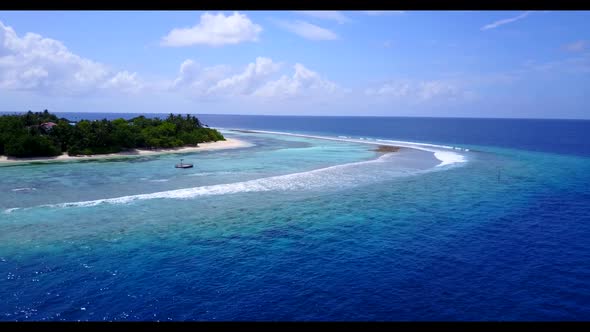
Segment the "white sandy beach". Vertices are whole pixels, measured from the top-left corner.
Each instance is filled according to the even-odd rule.
[[[133,157],[150,155],[167,154],[189,153],[205,151],[240,148],[251,146],[250,143],[234,138],[226,138],[226,140],[214,142],[200,143],[198,147],[187,147],[172,149],[156,149],[152,150],[140,149],[111,154],[77,156],[69,156],[66,154],[54,157],[15,158],[14,157],[0,156],[0,164],[28,163],[33,162],[56,162],[65,161],[86,160],[103,159],[127,157]]]
[[[281,135],[312,138],[348,142],[376,145],[391,146],[395,146],[405,148],[410,148],[432,152],[435,158],[442,162],[436,166],[443,166],[455,163],[462,163],[467,161],[464,155],[460,154],[454,151],[461,151],[468,152],[469,149],[445,145],[440,145],[424,143],[377,139],[369,141],[363,138],[358,139],[354,139],[346,136],[332,137],[311,135],[259,130],[249,130],[225,128],[224,129],[244,132]]]

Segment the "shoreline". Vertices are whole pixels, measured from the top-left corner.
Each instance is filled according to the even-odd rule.
[[[70,156],[65,153],[59,156],[51,157],[39,157],[23,158],[9,157],[2,155],[0,157],[0,165],[15,164],[38,162],[63,162],[85,160],[90,160],[113,159],[131,157],[137,157],[155,155],[190,153],[204,151],[208,151],[239,148],[252,146],[252,144],[242,140],[234,138],[226,138],[226,141],[221,141],[200,143],[198,147],[185,147],[166,149],[156,149],[152,150],[144,149],[136,149],[117,153],[96,155]]]
[[[463,155],[455,151],[468,152],[471,150],[469,149],[452,146],[432,144],[426,143],[410,142],[394,140],[381,139],[367,140],[363,138],[357,139],[346,137],[333,137],[304,134],[299,134],[283,132],[260,130],[246,130],[249,132],[254,133],[280,135],[309,138],[348,142],[384,146],[391,146],[401,148],[408,148],[431,152],[435,155],[433,156],[441,162],[436,166],[438,167],[458,163],[463,163],[467,161],[464,155]],[[223,130],[234,131],[244,131],[244,129],[234,128],[223,128]],[[373,151],[378,151],[378,147]]]

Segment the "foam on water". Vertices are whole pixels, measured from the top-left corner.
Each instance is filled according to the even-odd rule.
[[[140,200],[164,198],[181,199],[187,199],[201,196],[220,195],[249,192],[258,192],[276,190],[303,190],[331,186],[348,186],[352,183],[342,177],[354,177],[354,171],[349,168],[374,163],[378,163],[387,160],[388,155],[384,155],[379,158],[372,160],[332,166],[305,172],[295,173],[252,180],[240,182],[197,187],[136,195],[126,196],[115,198],[94,200],[90,201],[66,203],[47,205],[44,207],[84,207],[95,206],[103,203],[120,204],[125,204],[133,201]]]
[[[337,189],[341,189],[378,182],[388,177],[417,174],[421,171],[410,172],[389,167],[378,167],[382,164],[395,160],[396,154],[385,154],[376,159],[332,166],[309,171],[269,177],[240,182],[196,187],[158,192],[86,201],[41,205],[40,207],[58,208],[77,207],[90,207],[102,204],[125,204],[140,200],[159,199],[189,199],[201,196],[221,195],[250,192],[279,191],[289,191]],[[6,214],[12,212],[20,208],[5,209]],[[378,168],[369,168],[374,165]]]
[[[410,170],[405,170],[394,167],[382,167],[372,168],[366,166],[375,165],[395,159],[399,154],[385,154],[376,159],[365,161],[337,165],[309,171],[269,177],[240,182],[196,187],[158,192],[86,201],[41,205],[41,207],[63,208],[68,207],[88,207],[103,204],[126,204],[138,200],[161,199],[188,199],[200,196],[220,195],[251,192],[260,192],[276,190],[285,191],[289,190],[340,189],[382,181],[384,178],[422,173],[424,171]],[[297,134],[265,131],[252,131],[254,132],[294,136],[359,143],[378,145],[393,145],[431,152],[435,158],[441,161],[436,167],[466,162],[465,156],[452,151],[460,148],[448,146],[388,140],[380,140],[372,141]],[[19,209],[18,207],[4,210],[8,213]],[[149,181],[162,182],[169,181],[166,179],[158,179]],[[197,173],[189,176],[202,176]]]
[[[434,152],[434,156],[439,160],[441,161],[441,163],[437,165],[437,167],[457,163],[461,163],[466,161],[464,157],[464,156],[461,155],[456,153],[444,151],[436,151],[438,152]]]
[[[24,188],[17,188],[10,190],[14,192],[31,191],[35,191],[38,189],[31,187],[26,187]]]
[[[325,136],[307,135],[282,132],[254,130],[249,130],[252,132],[272,134],[311,138],[340,141],[378,145],[393,145],[417,149],[434,153],[435,158],[436,158],[442,162],[438,166],[442,166],[466,162],[465,156],[448,150],[470,151],[469,150],[458,147],[443,145],[402,141],[377,139],[374,141],[361,137],[360,139],[342,138],[345,136],[339,136],[338,138]]]
[[[203,176],[218,175],[222,175],[233,174],[236,172],[224,171],[220,171],[218,172],[201,172],[197,173],[187,174],[187,176]]]

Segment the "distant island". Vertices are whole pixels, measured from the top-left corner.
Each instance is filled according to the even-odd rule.
[[[183,147],[196,147],[199,143],[225,141],[224,136],[218,131],[202,124],[197,117],[189,115],[184,116],[171,114],[165,119],[153,118],[148,118],[141,116],[126,120],[121,118],[113,120],[82,120],[74,123],[65,118],[60,118],[46,110],[42,112],[30,112],[20,115],[0,115],[0,155],[19,158],[46,157],[53,157],[65,154],[72,156],[78,156],[110,154],[139,149],[171,149]]]

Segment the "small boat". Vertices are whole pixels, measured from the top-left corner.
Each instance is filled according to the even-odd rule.
[[[175,165],[175,168],[192,168],[193,166],[193,164],[191,164],[183,163],[183,159],[182,158],[180,163]]]

